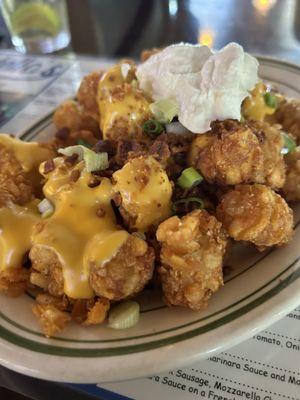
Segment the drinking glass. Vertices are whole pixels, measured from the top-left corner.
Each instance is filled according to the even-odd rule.
[[[11,35],[12,42],[17,51],[24,53],[50,53],[64,48],[68,46],[70,42],[70,37],[67,12],[66,7],[65,0],[1,0],[1,9],[3,16]]]

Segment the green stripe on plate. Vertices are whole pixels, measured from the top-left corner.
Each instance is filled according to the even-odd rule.
[[[101,357],[121,355],[144,351],[176,343],[196,336],[210,331],[228,323],[240,317],[270,299],[288,286],[293,282],[300,277],[300,268],[282,281],[275,287],[271,289],[258,298],[227,315],[206,325],[184,333],[171,337],[159,340],[141,344],[114,348],[106,348],[102,349],[96,348],[69,348],[40,343],[20,336],[12,332],[1,326],[0,329],[0,337],[11,343],[30,350],[46,354],[73,357]],[[266,284],[256,291],[257,292],[276,280],[295,265],[299,261],[299,257],[283,271]]]
[[[164,333],[171,332],[193,325],[197,323],[202,322],[212,317],[216,316],[225,311],[230,310],[230,309],[244,301],[258,292],[274,281],[277,277],[274,278],[274,279],[255,291],[245,297],[234,303],[214,313],[202,318],[186,324],[178,326],[175,328],[171,328],[167,330],[159,331],[154,333],[136,336],[133,336],[120,339],[102,340],[80,340],[67,338],[55,337],[51,339],[64,342],[87,343],[103,343],[118,342],[138,339],[148,337],[156,336]],[[45,337],[41,332],[35,331],[23,326],[12,320],[7,316],[4,313],[0,312],[0,318],[1,318],[12,325],[26,332],[34,335],[40,337]],[[291,267],[288,267],[283,273],[287,271]],[[166,308],[166,306],[162,306],[159,308]],[[258,262],[264,258],[266,257],[262,257]]]

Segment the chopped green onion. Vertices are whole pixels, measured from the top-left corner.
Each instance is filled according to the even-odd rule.
[[[282,136],[284,140],[284,146],[281,151],[281,154],[286,154],[292,152],[296,149],[296,143],[292,137],[286,133],[285,132],[281,132]]]
[[[154,119],[150,119],[150,120],[145,121],[142,128],[145,133],[152,135],[159,135],[164,129],[163,125],[161,123]]]
[[[44,219],[51,217],[54,213],[54,209],[52,210],[49,209],[47,210],[43,213],[42,213],[41,217]]]
[[[278,103],[277,99],[275,95],[269,92],[268,92],[264,94],[264,100],[266,105],[271,108],[276,108],[278,104]]]
[[[91,144],[90,144],[84,140],[80,138],[77,140],[77,145],[81,145],[87,147],[87,148],[91,148],[92,147]]]
[[[170,99],[162,99],[156,101],[150,105],[150,109],[153,114],[158,121],[164,123],[170,123],[177,114],[178,116],[178,106],[176,102]]]
[[[173,203],[173,211],[176,212],[177,210],[177,206],[181,204],[183,204],[186,206],[190,203],[195,203],[197,206],[197,208],[202,209],[204,208],[204,203],[202,199],[198,197],[189,197],[187,198],[178,200]]]
[[[42,215],[42,218],[47,218],[51,216],[54,212],[54,207],[51,202],[47,199],[45,197],[38,205],[38,209]]]
[[[108,324],[110,328],[117,329],[125,329],[129,328],[133,326],[138,322],[139,318],[140,311],[140,307],[138,303],[134,301],[125,301],[113,307],[109,314]]]
[[[108,154],[105,152],[100,153],[96,153],[92,151],[87,149],[84,153],[84,159],[86,166],[87,171],[90,172],[103,170],[107,168],[109,164],[108,163]]]
[[[58,153],[62,154],[69,157],[74,154],[78,154],[78,161],[84,160],[86,166],[86,170],[89,172],[97,171],[106,169],[108,166],[108,155],[106,152],[98,153],[95,152],[82,145],[71,146],[64,148],[58,149]]]
[[[189,167],[189,168],[184,169],[181,174],[177,181],[178,185],[183,189],[189,189],[198,185],[203,179],[203,178],[193,167]]]

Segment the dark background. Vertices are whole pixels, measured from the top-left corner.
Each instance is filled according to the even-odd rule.
[[[179,41],[200,42],[206,44],[208,40],[215,48],[219,48],[231,41],[236,41],[243,45],[247,51],[264,54],[274,55],[300,62],[300,1],[294,0],[66,0],[68,10],[72,44],[66,51],[73,51],[77,53],[112,57],[129,56],[137,57],[143,48],[159,47]],[[0,17],[0,47],[6,48],[11,46],[9,35]]]
[[[206,44],[218,49],[233,40],[243,45],[246,50],[254,53],[274,56],[300,63],[300,1],[294,0],[67,0],[71,38],[71,46],[59,53],[74,53],[111,57],[131,56],[136,58],[144,48],[161,47],[175,42],[184,41]],[[63,385],[40,381],[17,374],[0,367],[0,399],[7,400],[42,399],[69,400],[86,399],[86,396]],[[0,14],[0,49],[12,47],[7,29]],[[25,397],[15,392],[24,393]]]

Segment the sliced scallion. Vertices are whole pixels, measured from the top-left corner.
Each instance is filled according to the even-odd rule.
[[[54,207],[50,201],[49,200],[45,198],[38,204],[38,209],[41,214],[42,214],[42,218],[47,218],[51,216],[54,212]]]
[[[105,152],[97,153],[86,147],[82,145],[71,146],[64,148],[58,149],[58,153],[62,154],[69,157],[74,154],[78,154],[78,161],[84,160],[86,166],[86,170],[89,172],[104,170],[108,167],[108,154]]]
[[[139,318],[140,311],[140,307],[138,303],[134,301],[125,301],[113,307],[109,314],[108,324],[110,328],[117,329],[125,329],[129,328],[133,326],[138,322]]]
[[[146,134],[158,136],[164,129],[163,125],[158,121],[154,119],[150,119],[146,121],[145,121],[142,127],[143,130]]]
[[[189,168],[184,169],[181,174],[177,181],[178,185],[183,189],[189,189],[194,187],[198,185],[203,179],[203,178],[193,167],[189,167]]]
[[[282,136],[284,140],[284,146],[281,151],[281,154],[286,154],[292,152],[296,149],[296,143],[292,137],[286,133],[285,132],[281,132]]]
[[[266,105],[271,108],[276,108],[278,104],[278,103],[277,99],[275,95],[269,92],[266,92],[264,95],[264,100]]]
[[[163,99],[153,102],[155,103],[150,104],[150,109],[153,114],[158,121],[164,123],[170,123],[177,114],[178,116],[178,107],[177,103],[173,100],[169,99]]]
[[[87,147],[87,148],[91,148],[92,147],[89,143],[84,140],[80,138],[77,140],[77,145],[81,145]]]
[[[202,209],[204,208],[204,203],[202,199],[198,197],[188,197],[188,198],[176,200],[173,204],[173,211],[176,212],[177,212],[178,206],[181,206],[179,205],[183,204],[187,207],[190,203],[194,203],[195,204],[197,208]]]

